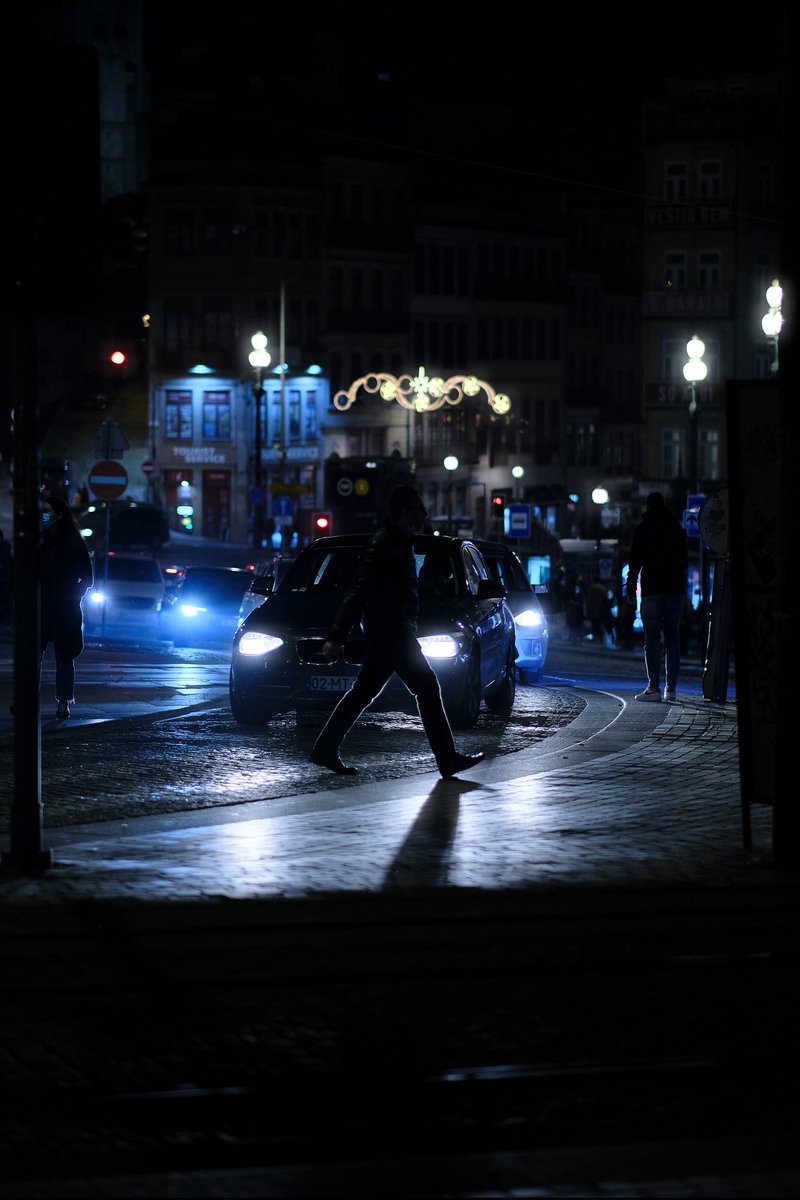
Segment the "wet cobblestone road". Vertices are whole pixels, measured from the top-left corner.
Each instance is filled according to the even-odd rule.
[[[233,719],[227,705],[138,724],[89,726],[42,739],[41,795],[49,827],[190,811],[349,787],[353,781],[313,767],[307,760],[322,717],[297,722],[293,714],[274,720],[267,728],[240,727]],[[566,687],[519,687],[512,716],[505,718],[483,709],[475,729],[455,731],[456,743],[461,751],[497,757],[540,743],[579,716],[586,702]],[[407,713],[372,713],[365,715],[347,738],[342,754],[359,769],[358,783],[371,783],[399,779],[436,769],[419,717]],[[0,746],[0,772],[10,778],[13,771],[13,741],[8,737]],[[8,829],[9,811],[0,811],[0,832]]]

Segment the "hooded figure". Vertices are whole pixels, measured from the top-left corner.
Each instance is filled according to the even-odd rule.
[[[93,583],[93,570],[90,556],[67,503],[61,497],[52,496],[42,502],[42,541],[40,553],[40,647],[42,656],[49,642],[53,644],[56,666],[57,719],[70,717],[69,704],[74,702],[75,660],[84,648],[81,600]]]

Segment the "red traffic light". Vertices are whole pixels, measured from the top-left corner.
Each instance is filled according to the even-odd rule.
[[[312,517],[312,530],[318,535],[324,535],[331,533],[331,515],[327,512],[315,512]]]
[[[109,361],[116,366],[122,366],[127,362],[127,357],[123,351],[119,349],[116,349],[109,354]]]
[[[499,509],[503,508],[505,504],[505,496],[501,493],[493,493],[491,497],[491,505]]]

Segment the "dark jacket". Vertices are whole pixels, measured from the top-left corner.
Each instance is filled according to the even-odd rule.
[[[645,511],[641,522],[635,529],[631,547],[626,588],[628,595],[635,595],[637,579],[641,571],[641,596],[654,595],[684,594],[686,587],[686,575],[688,564],[688,550],[686,533],[681,525],[668,509],[663,507],[653,511]]]
[[[373,538],[358,568],[353,585],[344,596],[327,635],[327,640],[344,644],[352,625],[362,617],[367,641],[379,641],[403,631],[416,633],[418,609],[418,587],[413,538],[387,521]]]
[[[74,658],[80,654],[83,648],[81,600],[93,583],[93,570],[90,556],[67,505],[62,508],[51,501],[54,508],[62,514],[54,528],[44,530],[40,556],[40,580],[41,650],[50,642],[57,646],[62,655]]]

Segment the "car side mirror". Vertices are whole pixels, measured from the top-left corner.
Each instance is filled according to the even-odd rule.
[[[507,591],[505,587],[498,582],[491,580],[478,580],[477,599],[484,599],[501,598],[507,596]]]
[[[272,593],[274,585],[274,578],[271,576],[257,576],[252,581],[248,590],[250,594],[266,596]]]

